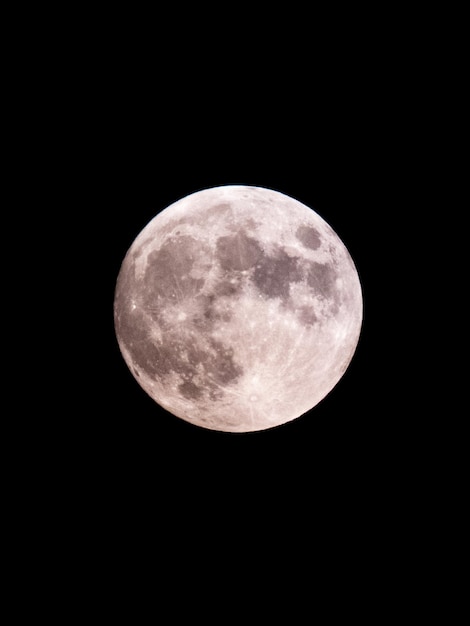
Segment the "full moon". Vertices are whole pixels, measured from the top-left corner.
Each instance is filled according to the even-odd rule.
[[[259,431],[284,424],[301,416],[320,402],[338,383],[350,363],[357,346],[361,328],[363,307],[361,285],[351,256],[338,236],[320,215],[296,199],[267,188],[232,185],[206,189],[186,196],[163,210],[146,225],[132,244],[123,261],[117,280],[114,303],[114,321],[117,340],[124,359],[136,380],[149,396],[170,413],[197,426],[219,431],[234,432]]]

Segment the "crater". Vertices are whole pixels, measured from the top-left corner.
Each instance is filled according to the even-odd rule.
[[[315,228],[302,225],[297,229],[296,234],[297,239],[308,249],[317,250],[321,245],[321,238],[318,232]]]

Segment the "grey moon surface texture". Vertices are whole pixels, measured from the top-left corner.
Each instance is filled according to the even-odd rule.
[[[315,211],[293,198],[268,188],[228,184],[195,192],[171,204],[148,223],[133,242],[124,259],[117,280],[114,303],[114,321],[117,340],[124,359],[139,385],[162,407],[177,417],[207,429],[230,432],[260,431],[284,424],[299,417],[317,405],[338,383],[352,360],[360,336],[363,312],[362,290],[357,271],[348,250],[334,231]]]

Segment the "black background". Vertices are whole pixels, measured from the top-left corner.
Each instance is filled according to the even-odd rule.
[[[378,399],[386,341],[382,332],[380,288],[373,280],[381,257],[376,256],[386,213],[391,210],[387,179],[376,135],[377,120],[361,109],[329,101],[311,109],[309,97],[283,86],[283,106],[274,90],[246,84],[242,86],[230,84],[222,91],[207,85],[201,91],[177,94],[184,103],[179,114],[153,114],[152,106],[145,106],[142,125],[135,109],[124,125],[119,115],[113,130],[104,136],[106,147],[97,177],[106,181],[104,197],[90,223],[97,219],[102,230],[104,274],[97,301],[106,322],[103,329],[104,361],[97,363],[99,411],[92,410],[91,432],[97,435],[96,454],[115,476],[125,476],[132,493],[144,494],[156,484],[179,500],[189,498],[197,510],[223,510],[225,505],[244,518],[265,499],[271,507],[299,506],[302,512],[319,493],[334,502],[364,498],[369,504],[391,472],[388,461],[394,436],[384,403]],[[138,386],[121,357],[114,334],[112,308],[114,286],[122,260],[133,239],[156,213],[181,197],[200,189],[223,184],[245,184],[269,187],[292,196],[315,209],[333,227],[349,249],[356,264],[364,291],[364,326],[356,354],[343,379],[322,403],[294,422],[269,431],[243,435],[220,433],[195,427],[160,409]],[[195,93],[200,108],[193,110]]]
[[[396,466],[392,451],[401,422],[386,417],[392,397],[380,397],[388,342],[383,317],[386,308],[393,305],[382,300],[387,271],[383,260],[390,214],[395,210],[397,179],[407,175],[394,157],[399,123],[381,103],[380,86],[371,75],[361,81],[332,76],[332,82],[295,82],[287,73],[266,75],[248,65],[242,73],[222,72],[215,67],[198,75],[192,67],[174,84],[158,77],[136,76],[133,71],[100,77],[96,101],[77,117],[74,135],[79,151],[77,197],[79,203],[80,233],[86,233],[85,264],[82,257],[78,272],[83,272],[81,302],[87,322],[83,348],[89,356],[81,383],[84,394],[77,402],[85,404],[75,426],[94,481],[104,481],[112,498],[119,494],[148,503],[147,494],[161,491],[179,503],[188,499],[197,510],[222,511],[226,505],[244,518],[264,498],[272,508],[298,506],[302,512],[319,493],[333,504],[363,500],[368,507]],[[334,229],[347,246],[357,266],[364,293],[364,325],[356,354],[344,377],[324,401],[296,421],[271,431],[242,435],[219,433],[195,427],[160,409],[138,386],[120,355],[113,327],[113,296],[120,265],[132,241],[154,215],[178,199],[200,189],[223,184],[249,184],[272,188],[294,197],[316,210]]]
[[[333,575],[337,561],[348,578],[364,565],[370,572],[382,566],[384,555],[401,551],[404,531],[402,512],[416,506],[415,436],[403,404],[406,385],[395,368],[390,323],[397,303],[390,296],[390,286],[397,278],[388,256],[391,216],[398,208],[396,180],[407,176],[396,156],[396,129],[388,111],[367,105],[374,87],[356,84],[321,98],[322,87],[309,84],[304,91],[273,78],[266,86],[256,76],[242,81],[229,77],[223,87],[210,75],[205,84],[148,99],[145,93],[123,100],[116,110],[112,97],[93,127],[95,135],[83,164],[85,177],[92,180],[90,202],[83,200],[83,215],[90,232],[90,270],[83,284],[82,304],[87,312],[84,367],[80,383],[84,392],[66,428],[69,438],[62,455],[71,452],[76,464],[71,474],[73,490],[86,505],[76,515],[96,519],[105,556],[119,568],[122,559],[134,561],[134,550],[159,554],[176,585],[200,578],[201,562],[208,568],[210,584],[221,591],[235,570],[243,572],[242,586],[257,587],[260,577],[295,586],[312,563],[321,558],[326,576]],[[119,352],[113,326],[113,299],[116,280],[124,255],[136,236],[154,215],[178,199],[200,189],[223,184],[263,185],[290,195],[316,210],[340,236],[354,259],[363,288],[364,322],[356,353],[342,380],[320,404],[290,424],[259,433],[229,434],[198,428],[164,411],[138,386]]]
[[[29,61],[32,107],[25,107],[31,126],[28,157],[39,172],[33,191],[43,202],[37,221],[48,226],[53,243],[41,251],[51,292],[37,279],[39,301],[47,304],[38,354],[50,354],[52,337],[59,347],[33,400],[43,416],[32,411],[21,425],[32,451],[25,483],[29,508],[59,550],[64,545],[64,566],[77,561],[99,588],[129,583],[130,571],[162,576],[170,590],[190,586],[207,572],[203,586],[222,591],[235,571],[244,572],[234,588],[246,595],[257,592],[261,580],[271,580],[271,597],[289,586],[309,604],[312,590],[301,588],[311,569],[334,592],[339,568],[347,585],[355,582],[380,594],[380,576],[390,562],[399,567],[406,551],[407,568],[426,553],[419,553],[423,528],[417,510],[433,487],[428,463],[423,462],[423,416],[417,418],[413,398],[416,378],[407,330],[423,317],[408,304],[411,288],[402,277],[419,272],[410,255],[411,224],[421,221],[418,149],[423,150],[422,102],[416,95],[424,71],[418,55],[398,59],[396,36],[386,37],[380,23],[363,38],[350,33],[346,18],[339,33],[336,19],[319,45],[314,44],[324,28],[311,22],[279,25],[277,30],[254,28],[244,19],[237,30],[194,31],[183,47],[178,29],[168,39],[165,20],[148,35],[127,25],[115,29],[110,16],[73,39],[67,54],[62,53],[70,31],[62,30],[60,45]],[[154,215],[188,193],[224,184],[260,185],[290,195],[317,211],[340,236],[355,261],[364,293],[364,322],[358,348],[344,377],[319,405],[295,421],[265,432],[233,435],[197,428],[164,411],[137,385],[120,354],[113,327],[113,291],[122,260],[135,237]]]

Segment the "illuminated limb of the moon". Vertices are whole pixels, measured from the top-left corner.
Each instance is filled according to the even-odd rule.
[[[259,187],[225,186],[200,191],[178,201],[157,215],[139,234],[125,257],[118,277],[115,296],[115,329],[121,352],[136,380],[155,401],[179,418],[210,429],[237,432],[256,431],[276,426],[297,418],[321,401],[339,381],[349,364],[356,348],[362,323],[362,294],[357,272],[347,249],[328,224],[315,212],[296,200],[278,192]]]

